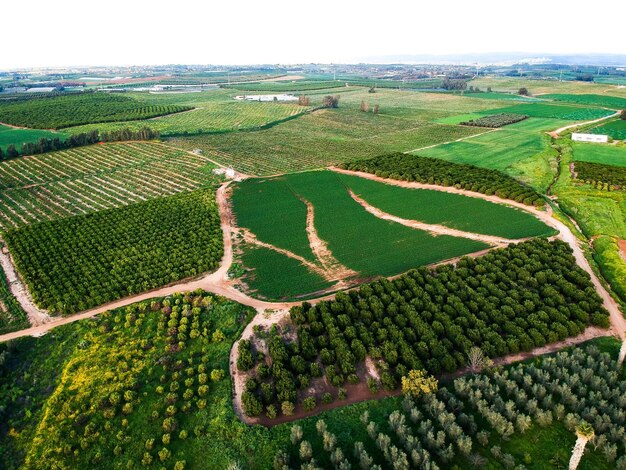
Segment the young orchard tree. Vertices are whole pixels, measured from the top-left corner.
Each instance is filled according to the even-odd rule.
[[[626,339],[624,339],[621,346],[620,353],[619,351],[618,364],[621,366],[623,364],[626,357]]]
[[[473,373],[479,372],[486,368],[490,368],[493,364],[492,360],[486,356],[480,348],[476,346],[473,346],[468,353],[468,365],[470,369]]]
[[[421,370],[411,370],[407,375],[402,377],[402,388],[403,394],[418,397],[424,394],[429,394],[437,391],[438,387],[438,383],[436,378],[428,375],[425,370],[419,369]]]
[[[576,470],[584,453],[587,442],[593,438],[595,434],[593,427],[589,423],[582,421],[576,428],[577,440],[573,449],[571,458],[569,464],[569,470]]]
[[[522,96],[528,96],[529,94],[529,92],[527,88],[525,87],[521,87],[518,92],[519,95]]]

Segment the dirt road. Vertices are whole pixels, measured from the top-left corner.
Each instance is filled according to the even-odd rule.
[[[622,110],[619,110],[614,114],[597,119],[583,122],[576,123],[562,127],[554,131],[548,132],[553,138],[558,138],[561,133],[569,129],[575,128],[604,121],[619,116]]]

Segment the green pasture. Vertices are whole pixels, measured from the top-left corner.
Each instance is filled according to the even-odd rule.
[[[527,115],[531,117],[561,119],[575,121],[581,121],[597,119],[613,114],[611,110],[589,107],[584,107],[550,104],[542,102],[540,103],[531,103],[519,104],[501,108],[489,110],[488,114],[508,113],[523,114]]]
[[[19,151],[22,145],[29,142],[36,142],[41,138],[53,139],[58,138],[62,140],[69,136],[68,134],[61,132],[57,132],[35,129],[18,129],[0,124],[0,149],[6,151],[7,147],[12,144],[15,145],[16,149]]]
[[[626,140],[626,120],[620,119],[608,122],[602,124],[597,127],[593,128],[590,132],[596,134],[605,134],[614,139],[619,140]]]
[[[615,109],[626,109],[626,98],[608,95],[590,94],[582,94],[578,95],[572,94],[547,94],[540,96],[543,98],[562,102],[580,104],[590,106],[597,106]]]
[[[617,146],[608,144],[582,143],[577,142],[572,142],[573,154],[574,160],[618,166],[626,166],[626,148],[622,145]]]

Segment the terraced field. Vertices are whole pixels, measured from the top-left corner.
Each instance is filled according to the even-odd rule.
[[[135,142],[103,144],[0,162],[0,229],[22,226],[41,221],[98,211],[199,188],[210,183],[213,165],[204,157],[177,150],[156,143]]]
[[[370,204],[393,216],[473,232],[510,238],[521,238],[553,234],[549,228],[526,213],[480,200],[433,191],[411,190],[327,171],[294,174],[266,179],[250,179],[236,185],[231,199],[238,226],[244,230],[240,239],[241,261],[248,272],[241,278],[246,287],[260,297],[273,298],[293,298],[332,286],[344,286],[358,280],[380,275],[391,276],[416,267],[488,248],[487,243],[473,239],[433,233],[381,218],[362,204]],[[277,277],[267,275],[276,264],[286,270]],[[280,223],[276,223],[276,214],[280,214]],[[293,273],[294,279],[289,279],[288,273]]]

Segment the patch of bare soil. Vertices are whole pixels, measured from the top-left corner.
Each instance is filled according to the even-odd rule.
[[[618,239],[617,242],[619,250],[620,255],[625,262],[626,260],[626,240],[622,239]]]
[[[326,242],[319,237],[314,224],[315,218],[314,205],[302,197],[298,196],[301,201],[307,206],[306,231],[310,247],[313,253],[319,262],[323,267],[327,274],[325,278],[329,280],[342,280],[357,275],[357,272],[348,268],[340,263],[333,255]]]

